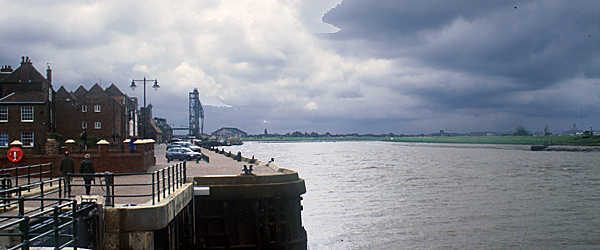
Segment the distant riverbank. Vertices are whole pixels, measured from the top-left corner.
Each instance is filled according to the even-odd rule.
[[[252,137],[242,139],[245,141],[263,141],[286,142],[311,141],[379,141],[402,142],[435,143],[453,143],[476,144],[507,144],[530,145],[561,145],[584,146],[600,146],[600,136],[596,136],[585,138],[578,136],[490,136],[401,136],[392,137],[388,136],[351,136],[329,137],[301,137],[279,136],[268,136],[264,137]]]

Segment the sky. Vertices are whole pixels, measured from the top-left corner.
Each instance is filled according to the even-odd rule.
[[[62,86],[71,91],[82,85],[89,89],[95,82],[106,88],[113,83],[130,96],[143,97],[143,88],[129,89],[131,79],[158,79],[160,89],[147,88],[148,105],[152,103],[154,116],[166,118],[170,124],[180,127],[188,124],[188,93],[197,88],[205,110],[205,133],[224,127],[236,127],[253,134],[262,133],[265,128],[270,132],[284,133],[293,131],[329,133],[428,133],[443,130],[451,132],[488,131],[510,131],[521,125],[532,131],[541,131],[547,124],[551,131],[566,130],[575,124],[579,128],[600,127],[600,1],[530,0],[451,1],[357,0],[239,0],[128,1],[18,1],[0,0],[3,12],[0,18],[0,64],[18,66],[21,56],[28,56],[42,73],[49,63],[52,67],[55,90]]]

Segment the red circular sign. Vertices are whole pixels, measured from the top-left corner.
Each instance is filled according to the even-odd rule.
[[[23,157],[23,152],[21,148],[17,147],[11,147],[7,152],[8,159],[12,162],[19,162]]]

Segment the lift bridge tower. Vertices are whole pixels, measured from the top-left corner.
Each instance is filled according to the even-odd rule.
[[[189,135],[198,138],[203,135],[204,119],[204,113],[202,105],[199,99],[199,92],[195,87],[194,90],[189,93]]]

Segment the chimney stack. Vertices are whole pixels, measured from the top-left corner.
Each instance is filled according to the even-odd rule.
[[[47,80],[51,85],[52,81],[52,72],[49,62],[47,65],[46,76]]]
[[[9,65],[4,65],[4,67],[3,65],[1,69],[0,67],[0,72],[3,73],[11,73],[13,70],[11,66]]]

